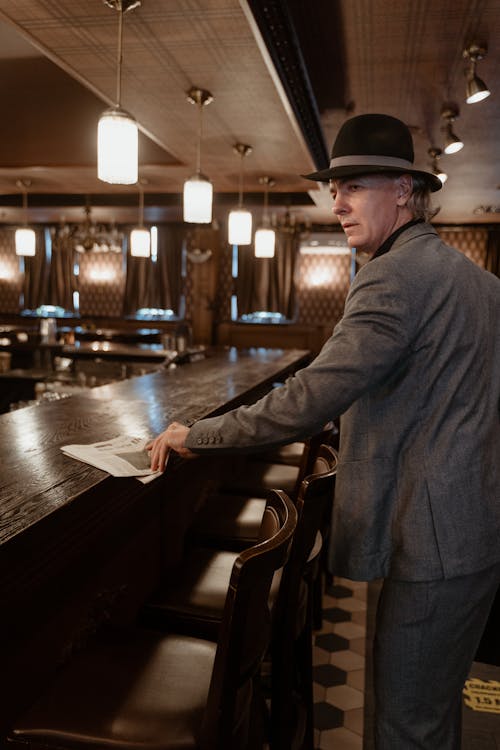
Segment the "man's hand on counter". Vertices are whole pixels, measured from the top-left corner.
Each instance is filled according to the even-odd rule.
[[[155,471],[163,471],[165,467],[170,448],[174,450],[180,455],[185,458],[193,458],[197,455],[184,446],[190,428],[177,422],[172,422],[167,429],[146,445],[146,449],[150,451],[151,469]]]

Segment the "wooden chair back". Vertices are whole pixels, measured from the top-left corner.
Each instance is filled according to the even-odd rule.
[[[296,502],[298,520],[290,551],[289,559],[283,573],[273,624],[272,665],[272,716],[273,748],[287,748],[291,735],[296,734],[291,717],[292,692],[297,686],[293,684],[298,672],[301,683],[297,688],[306,695],[306,711],[312,713],[312,682],[311,665],[312,654],[307,651],[311,645],[312,597],[312,579],[311,568],[319,559],[321,552],[321,539],[329,525],[334,493],[338,455],[330,445],[321,445],[317,451],[311,474],[303,479]],[[305,657],[298,656],[297,642],[306,630]],[[298,657],[302,662],[301,666],[297,664]]]
[[[240,553],[234,563],[223,615],[200,745],[205,750],[214,748],[227,749],[239,747],[238,740],[235,736],[235,727],[244,737],[246,730],[239,726],[237,716],[248,717],[248,711],[239,709],[248,694],[245,689],[257,675],[263,658],[269,646],[271,635],[271,619],[268,602],[270,589],[274,574],[285,566],[297,523],[297,512],[294,505],[284,492],[272,489],[268,494],[263,523],[263,531],[267,530],[268,538]]]

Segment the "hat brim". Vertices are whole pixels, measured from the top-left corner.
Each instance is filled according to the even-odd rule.
[[[369,174],[384,173],[401,173],[419,176],[425,179],[432,193],[442,189],[442,182],[436,175],[424,171],[380,165],[381,166],[370,165],[369,167],[360,165],[351,165],[349,166],[339,166],[318,171],[302,176],[307,179],[315,181],[326,182],[336,179],[341,179]]]

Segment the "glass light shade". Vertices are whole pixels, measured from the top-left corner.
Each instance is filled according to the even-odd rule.
[[[183,218],[185,222],[194,223],[212,223],[212,217],[213,186],[209,179],[203,175],[198,173],[184,183],[183,200]]]
[[[135,257],[150,257],[151,249],[151,238],[150,231],[143,227],[137,227],[131,231],[130,238],[131,255]]]
[[[447,180],[448,178],[448,176],[446,173],[442,172],[438,172],[436,175],[443,185]]]
[[[26,227],[16,229],[15,236],[15,244],[16,254],[20,256],[35,256],[36,242],[35,230]]]
[[[448,154],[452,154],[456,153],[462,149],[464,145],[462,141],[452,134],[449,138],[447,143],[444,148],[444,153]]]
[[[266,258],[270,258],[274,257],[275,249],[275,231],[268,228],[260,228],[255,232],[254,249],[254,253],[255,257]]]
[[[466,103],[476,103],[488,97],[491,93],[486,84],[477,76],[475,75],[468,79],[466,89]]]
[[[101,115],[98,125],[98,179],[111,184],[135,184],[138,180],[138,128],[135,119],[122,109],[111,109],[106,111]]]
[[[228,242],[232,245],[250,245],[252,240],[252,216],[251,212],[241,209],[237,209],[230,212],[228,220]]]

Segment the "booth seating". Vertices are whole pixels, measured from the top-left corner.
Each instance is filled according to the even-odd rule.
[[[268,496],[262,531],[266,540],[234,557],[227,583],[217,642],[213,642],[170,629],[165,634],[141,628],[103,629],[62,668],[37,701],[15,721],[7,739],[7,745],[16,748],[87,750],[91,748],[122,750],[137,748],[145,750],[257,750],[263,746],[264,736],[262,717],[263,704],[259,704],[256,677],[271,637],[268,597],[273,576],[285,564],[297,521],[297,510],[284,492],[274,491]]]
[[[273,750],[288,750],[294,747],[313,750],[312,652],[312,621],[313,591],[321,547],[322,531],[329,523],[333,498],[337,459],[337,453],[329,446],[320,446],[310,475],[303,479],[296,502],[298,521],[290,552],[290,557],[278,582],[276,578],[271,590],[273,621],[273,637],[270,651],[271,671],[271,746]],[[185,564],[174,579],[168,580],[146,605],[142,614],[142,623],[153,628],[168,631],[173,629],[215,640],[220,637],[223,607],[231,570],[239,553],[210,547],[191,546],[186,551]]]

